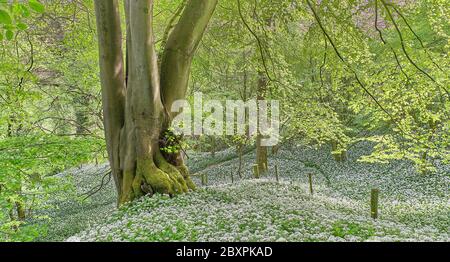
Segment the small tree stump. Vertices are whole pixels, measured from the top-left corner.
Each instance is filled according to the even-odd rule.
[[[259,168],[257,164],[253,165],[253,170],[254,178],[258,179],[260,177]]]
[[[312,173],[308,173],[309,184],[310,194],[313,195],[313,191],[312,178]]]
[[[279,182],[278,166],[279,165],[275,165],[275,173],[276,181]]]
[[[379,189],[372,189],[371,192],[371,198],[370,202],[371,208],[371,216],[373,219],[377,219],[378,215],[378,203]]]

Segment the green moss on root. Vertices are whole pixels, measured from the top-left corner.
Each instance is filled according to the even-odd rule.
[[[167,162],[160,152],[155,155],[155,157],[156,165],[163,171],[168,174],[171,179],[173,180],[174,184],[176,190],[179,190],[179,193],[184,192],[184,193],[188,192],[188,187],[184,178],[176,167]]]

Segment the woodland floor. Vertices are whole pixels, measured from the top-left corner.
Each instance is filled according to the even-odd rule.
[[[115,212],[115,193],[112,181],[103,186],[97,193],[83,201],[60,201],[56,199],[50,202],[55,206],[39,213],[49,217],[46,233],[35,240],[46,241],[338,241],[450,241],[450,191],[450,167],[441,165],[437,174],[421,175],[416,173],[410,163],[400,161],[387,165],[363,163],[356,161],[359,156],[370,153],[370,146],[361,143],[349,150],[347,162],[339,163],[334,161],[326,148],[316,150],[303,147],[283,147],[276,156],[270,156],[268,173],[258,180],[252,179],[251,170],[255,157],[252,151],[245,155],[242,180],[236,172],[238,161],[232,150],[219,151],[213,159],[209,153],[190,153],[188,163],[199,190],[170,199],[162,195],[144,199]],[[71,170],[59,175],[71,177],[75,182],[79,195],[102,183],[101,173],[108,169],[107,165],[90,165]],[[375,221],[370,216],[370,192],[371,188],[378,188],[380,192],[379,218]],[[313,173],[314,195],[309,194],[308,173]],[[208,186],[201,186],[199,173],[208,174]],[[276,182],[274,172],[275,164],[279,168],[280,181]],[[231,172],[234,172],[232,184]]]

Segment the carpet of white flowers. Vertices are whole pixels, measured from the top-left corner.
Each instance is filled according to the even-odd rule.
[[[283,149],[269,160],[269,172],[260,179],[252,179],[251,171],[255,156],[251,153],[244,156],[242,179],[237,173],[238,160],[223,152],[220,161],[211,160],[207,154],[199,154],[192,157],[189,166],[195,172],[194,179],[201,186],[200,174],[208,175],[208,184],[195,192],[170,198],[166,196],[155,196],[141,200],[107,216],[105,212],[113,210],[114,197],[110,188],[98,193],[91,202],[88,210],[77,209],[79,224],[89,228],[68,238],[67,241],[450,241],[449,231],[450,227],[450,170],[448,166],[440,166],[437,174],[423,175],[417,174],[409,163],[399,161],[388,165],[376,165],[357,162],[358,157],[371,151],[369,145],[362,144],[349,151],[349,160],[341,163],[334,161],[326,148],[318,150],[303,147]],[[373,187],[380,189],[379,218],[375,220],[370,217],[370,191]],[[313,174],[314,195],[309,194],[308,172]],[[274,166],[278,166],[280,181],[275,181]],[[90,222],[83,222],[83,215]]]
[[[73,192],[61,192],[64,196],[53,196],[50,207],[44,210],[39,211],[40,216],[46,216],[49,218],[36,221],[44,228],[46,232],[38,237],[35,241],[62,241],[68,237],[77,233],[111,214],[116,209],[116,194],[113,182],[106,177],[103,180],[104,184],[100,189],[103,174],[109,170],[109,166],[106,164],[99,165],[88,165],[68,170],[60,174],[60,176],[68,176],[76,185],[75,197]],[[94,189],[99,189],[98,192],[87,198],[86,193],[90,192]]]

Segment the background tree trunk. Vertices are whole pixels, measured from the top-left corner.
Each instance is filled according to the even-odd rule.
[[[239,144],[237,147],[239,163],[238,166],[238,172],[239,178],[243,179],[242,178],[242,173],[243,157],[243,150],[244,146],[243,144]]]
[[[267,170],[266,164],[267,162],[267,147],[261,145],[262,136],[258,129],[258,133],[256,139],[256,160],[260,173],[266,172]],[[267,80],[265,74],[264,76],[264,72],[260,71],[258,74],[257,98],[258,101],[263,100],[265,100],[265,96],[267,85]],[[258,119],[258,127],[259,125],[259,117]]]
[[[74,107],[75,112],[76,132],[77,135],[83,135],[89,132],[89,114],[86,110],[86,109],[89,105],[91,102],[89,98],[81,95],[78,95],[73,98],[74,105],[79,105]]]

